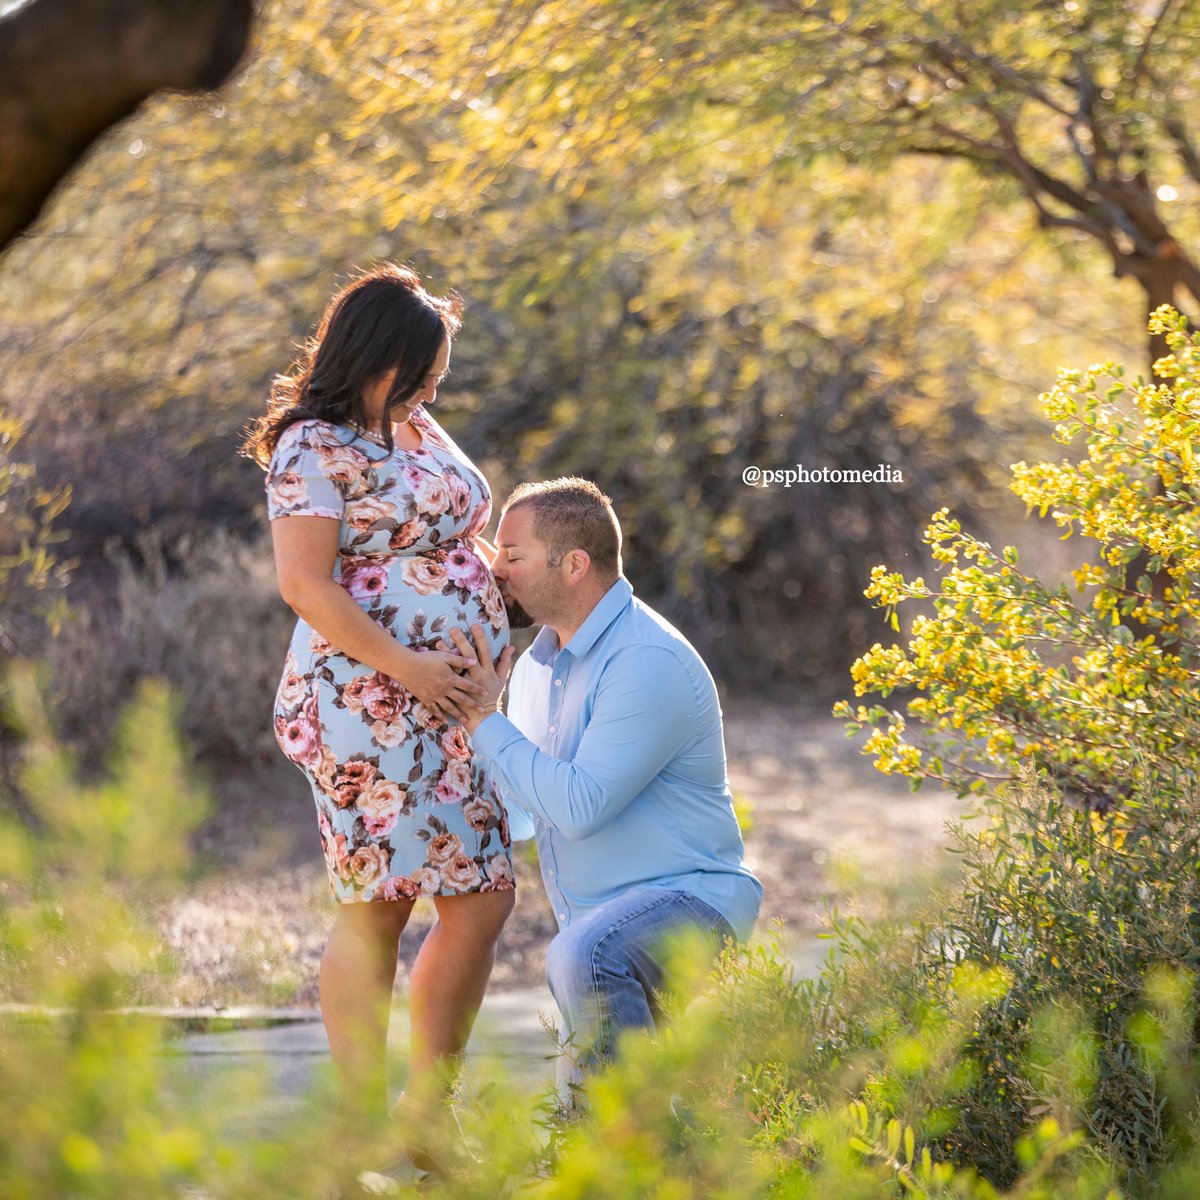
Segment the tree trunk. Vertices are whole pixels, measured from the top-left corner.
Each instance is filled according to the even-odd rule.
[[[1158,258],[1146,262],[1138,277],[1145,297],[1142,319],[1143,325],[1150,314],[1163,304],[1168,304],[1178,308],[1179,302],[1180,282],[1176,262],[1169,258]],[[1169,351],[1164,336],[1150,334],[1148,347],[1151,367],[1156,360],[1166,355]]]
[[[253,0],[32,0],[0,21],[0,250],[34,221],[57,184],[103,132],[136,110],[143,100],[160,89],[205,90],[217,87],[231,75],[247,48],[253,15]]]

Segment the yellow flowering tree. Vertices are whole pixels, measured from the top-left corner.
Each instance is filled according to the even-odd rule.
[[[1100,810],[1144,784],[1157,789],[1182,787],[1200,759],[1200,732],[1195,683],[1200,679],[1198,501],[1200,478],[1192,445],[1200,439],[1200,339],[1173,308],[1164,305],[1153,313],[1148,328],[1171,349],[1154,367],[1155,380],[1130,382],[1114,362],[1060,372],[1056,385],[1040,399],[1060,443],[1084,448],[1078,460],[1013,465],[1011,488],[1033,510],[1093,542],[1095,549],[1073,573],[1075,586],[1052,586],[1022,569],[1015,547],[997,550],[966,532],[945,508],[934,514],[924,536],[940,572],[933,584],[876,566],[866,593],[900,632],[899,605],[913,600],[926,610],[909,623],[906,645],[875,645],[851,668],[857,697],[905,695],[904,712],[878,703],[834,706],[852,733],[870,729],[864,748],[881,771],[908,776],[916,788],[926,777],[941,780],[966,794],[1015,777],[1022,762],[1032,764]],[[1128,580],[1126,567],[1141,555],[1147,574]]]

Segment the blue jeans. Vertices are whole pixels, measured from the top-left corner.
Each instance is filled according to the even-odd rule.
[[[734,938],[734,932],[722,914],[686,891],[650,887],[635,889],[603,905],[562,929],[549,945],[546,961],[548,984],[563,1017],[562,1037],[569,1042],[569,1053],[559,1060],[559,1093],[565,1105],[571,1105],[585,1073],[612,1058],[623,1031],[656,1027],[662,1016],[656,993],[662,990],[673,939],[691,934],[715,958],[727,938]]]

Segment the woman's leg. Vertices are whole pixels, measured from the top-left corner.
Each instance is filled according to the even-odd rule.
[[[375,1119],[387,1116],[386,1071],[386,1041],[400,936],[414,907],[408,900],[340,904],[322,956],[319,978],[321,1012],[347,1110]]]
[[[407,1087],[408,1097],[419,1103],[442,1098],[455,1061],[465,1047],[494,964],[497,939],[514,905],[515,894],[512,890],[434,897],[439,918],[426,936],[411,973],[409,996],[412,1030],[412,1044]]]

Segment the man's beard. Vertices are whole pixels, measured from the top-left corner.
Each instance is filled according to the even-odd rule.
[[[523,629],[531,627],[534,623],[533,619],[523,607],[514,598],[502,596],[508,616],[510,628],[515,629]]]

